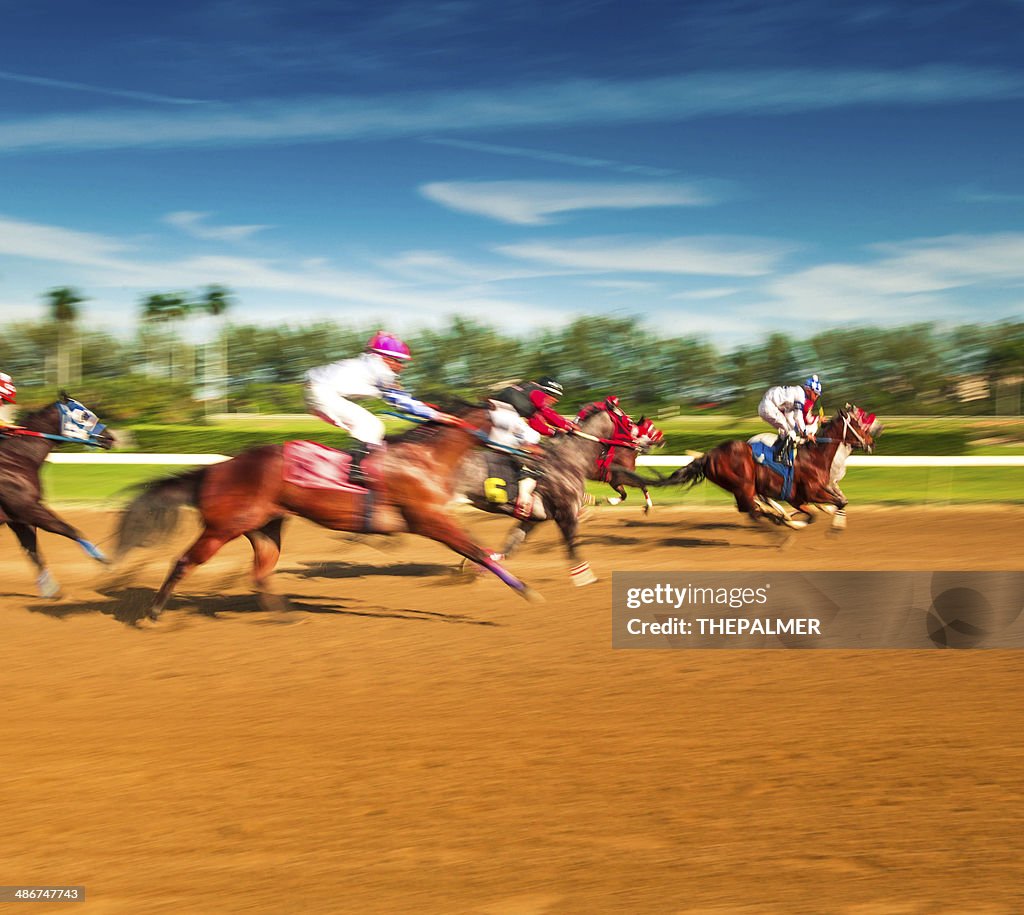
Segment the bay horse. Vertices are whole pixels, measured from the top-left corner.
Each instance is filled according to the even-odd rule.
[[[874,415],[848,404],[822,425],[816,437],[801,446],[794,461],[792,492],[784,493],[782,475],[755,460],[750,441],[730,440],[714,448],[655,485],[685,484],[691,486],[708,479],[734,496],[738,511],[747,513],[756,520],[765,518],[794,527],[804,527],[807,522],[794,519],[776,500],[787,502],[809,517],[808,508],[813,505],[830,505],[834,507],[832,528],[837,531],[845,528],[847,499],[837,484],[845,470],[845,458],[853,448],[873,451],[875,436],[882,430]],[[844,466],[837,470],[837,461]]]
[[[114,437],[87,407],[62,392],[57,401],[25,416],[18,426],[0,427],[0,526],[6,523],[14,533],[22,548],[37,568],[37,588],[40,596],[51,599],[60,595],[60,586],[47,567],[38,546],[38,529],[64,536],[78,543],[89,556],[99,562],[106,563],[107,559],[97,547],[43,503],[40,475],[41,464],[60,441],[92,445],[107,450],[114,444]]]
[[[244,535],[254,550],[253,576],[262,607],[282,611],[287,603],[270,591],[269,580],[280,556],[283,519],[290,514],[304,517],[328,529],[362,533],[415,533],[439,542],[490,571],[519,594],[532,600],[537,595],[493,560],[491,553],[473,542],[445,509],[453,497],[453,478],[457,465],[489,429],[489,416],[486,407],[460,408],[461,416],[426,423],[389,439],[386,449],[363,459],[361,470],[369,485],[369,492],[361,487],[307,488],[286,479],[286,444],[251,447],[230,459],[148,484],[123,512],[118,527],[118,558],[136,546],[146,546],[174,530],[180,506],[196,507],[204,528],[196,540],[176,562],[149,606],[150,619],[158,619],[176,586],[190,571],[211,559],[224,544]]]
[[[653,506],[648,487],[653,481],[636,473],[637,458],[654,447],[660,447],[663,443],[664,435],[648,417],[642,416],[636,423],[618,406],[618,398],[611,397],[581,407],[575,421],[580,422],[596,411],[606,411],[614,423],[609,442],[599,456],[588,478],[595,481],[608,483],[617,494],[604,500],[610,505],[616,505],[628,499],[627,486],[640,489],[644,497],[644,515],[648,514]]]
[[[598,581],[589,564],[579,555],[577,538],[580,512],[587,502],[586,481],[614,429],[613,420],[607,412],[595,411],[578,424],[578,431],[545,438],[541,443],[541,454],[535,465],[541,472],[537,480],[530,517],[519,520],[508,536],[500,554],[502,558],[508,557],[522,544],[537,525],[552,519],[559,528],[571,565],[570,575],[574,585],[583,586]],[[514,516],[515,498],[513,490],[517,468],[509,462],[497,469],[494,460],[480,451],[466,456],[459,468],[456,492],[475,507],[487,512]]]

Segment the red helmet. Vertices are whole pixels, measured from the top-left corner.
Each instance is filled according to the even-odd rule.
[[[10,376],[5,373],[0,372],[0,403],[16,403],[16,388]]]
[[[411,354],[407,345],[396,336],[381,330],[374,334],[367,345],[367,350],[374,353],[403,361],[411,360]]]
[[[610,395],[605,398],[604,403],[607,410],[617,414],[622,414],[623,412],[620,406],[619,399],[616,395]]]

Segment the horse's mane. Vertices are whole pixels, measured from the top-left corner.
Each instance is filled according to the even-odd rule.
[[[53,410],[55,403],[51,402],[33,411],[26,414],[18,419],[18,423],[28,428],[32,428],[29,424],[31,421],[43,418],[43,416]]]

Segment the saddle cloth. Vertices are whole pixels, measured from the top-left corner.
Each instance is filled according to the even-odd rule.
[[[776,436],[758,436],[748,440],[748,444],[752,451],[755,462],[766,466],[782,477],[782,484],[779,495],[785,500],[789,500],[792,496],[794,479],[794,468],[775,461],[773,457],[773,449]],[[771,440],[765,442],[764,437]]]
[[[349,472],[352,459],[351,455],[323,445],[315,441],[288,441],[284,445],[284,481],[303,488],[339,490],[355,493],[366,493],[367,489],[349,482]]]

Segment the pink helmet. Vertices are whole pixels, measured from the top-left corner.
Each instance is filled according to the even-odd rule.
[[[0,372],[0,403],[16,403],[16,388],[10,376],[5,373]]]
[[[404,361],[411,360],[411,354],[407,345],[396,336],[381,330],[374,334],[367,345],[367,350],[380,355]]]

